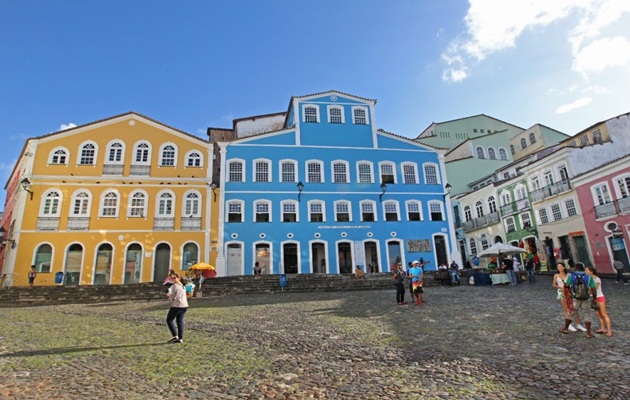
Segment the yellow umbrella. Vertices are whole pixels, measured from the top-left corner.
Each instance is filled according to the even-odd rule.
[[[215,267],[209,264],[204,262],[200,262],[189,267],[189,270],[215,270]]]

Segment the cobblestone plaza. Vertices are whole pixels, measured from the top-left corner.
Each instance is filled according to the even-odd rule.
[[[0,309],[0,399],[155,399],[180,398],[227,399],[452,399],[575,398],[625,399],[630,397],[630,365],[629,336],[630,288],[605,278],[603,283],[615,336],[587,339],[583,333],[561,334],[562,316],[549,277],[540,277],[539,283],[508,286],[427,287],[424,308],[396,305],[395,290],[312,293],[286,293],[194,299],[186,316],[187,328],[184,344],[167,344],[170,335],[164,321],[169,302],[132,302],[108,304],[68,305]]]

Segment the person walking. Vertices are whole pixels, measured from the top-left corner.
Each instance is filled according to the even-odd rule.
[[[188,303],[185,289],[181,282],[181,277],[175,273],[172,276],[173,283],[169,288],[167,295],[168,299],[172,302],[166,318],[167,325],[173,337],[167,341],[170,343],[183,343],[184,331],[184,316],[189,306]],[[176,320],[177,328],[176,330],[174,322]]]
[[[33,289],[34,285],[34,281],[37,275],[35,265],[32,265],[30,270],[28,274],[28,279],[29,289]]]
[[[614,257],[613,268],[616,272],[617,276],[616,277],[616,283],[621,283],[622,281],[625,285],[629,285],[628,281],[623,274],[625,265],[616,257]]]
[[[586,269],[586,274],[590,276],[594,280],[596,284],[596,300],[597,306],[595,310],[599,320],[599,329],[594,332],[600,334],[605,334],[609,337],[613,336],[612,331],[611,320],[606,310],[606,300],[602,290],[601,279],[597,275],[596,269],[592,266],[587,266]]]
[[[561,332],[565,334],[571,332],[567,329],[575,316],[579,317],[584,323],[586,327],[586,338],[593,338],[591,331],[591,325],[594,318],[594,313],[593,309],[596,303],[596,285],[595,280],[585,273],[585,268],[583,263],[579,262],[575,264],[575,271],[568,275],[565,285],[569,285],[572,289],[573,300],[572,304],[573,308],[573,314],[569,313],[565,319],[565,324]]]
[[[392,266],[392,270],[391,274],[395,282],[396,290],[396,300],[398,305],[405,305],[408,303],[404,301],[405,294],[405,282],[407,275],[402,269],[402,267],[398,267],[398,265],[394,263]]]
[[[563,310],[563,315],[565,319],[568,318],[569,313],[572,312],[572,292],[570,286],[566,286],[565,282],[568,276],[568,271],[564,263],[557,263],[557,273],[553,276],[552,285],[557,291],[556,299],[560,302]],[[574,321],[576,325],[570,324],[567,329],[572,332],[581,331],[586,332],[586,328],[581,324],[579,316],[575,315]],[[571,304],[571,309],[570,311],[567,302],[567,297]]]

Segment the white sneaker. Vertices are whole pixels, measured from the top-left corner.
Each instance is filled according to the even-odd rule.
[[[572,332],[576,332],[577,330],[573,325],[569,325],[568,330]]]
[[[586,328],[580,324],[578,325],[576,325],[576,327],[579,331],[586,332]]]

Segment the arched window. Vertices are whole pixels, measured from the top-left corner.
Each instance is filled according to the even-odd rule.
[[[304,105],[303,108],[303,122],[310,123],[319,123],[319,109],[317,106],[311,105]]]
[[[157,215],[163,217],[172,217],[174,208],[174,197],[172,193],[168,192],[164,192],[159,195],[158,200]]]
[[[163,145],[160,151],[160,161],[159,166],[174,166],[178,164],[176,162],[177,158],[177,147],[173,144],[167,144]]]
[[[120,141],[115,141],[108,144],[106,152],[107,152],[107,156],[106,163],[109,164],[123,164],[124,160],[124,146]]]
[[[347,161],[332,161],[332,183],[349,183],[348,165]]]
[[[534,133],[533,132],[529,134],[529,138],[530,144],[531,145],[536,143],[536,137]]]
[[[491,160],[496,160],[496,153],[494,148],[490,147],[488,149],[488,158]]]
[[[102,285],[110,283],[112,260],[113,251],[113,247],[108,243],[103,243],[98,247],[97,254],[96,262],[94,268],[94,279],[93,281],[94,285]]]
[[[43,244],[38,247],[36,253],[35,260],[36,272],[47,273],[51,272],[52,252],[52,247],[48,244]]]
[[[488,199],[488,205],[489,211],[491,214],[497,212],[496,200],[494,196],[490,196]]]
[[[240,160],[230,160],[227,164],[227,178],[228,182],[244,182],[244,161]]]
[[[414,200],[410,200],[405,202],[406,203],[407,213],[407,217],[408,221],[420,221],[423,219],[422,212],[421,203],[418,201]]]
[[[57,148],[52,150],[49,156],[49,164],[67,165],[68,159],[68,155],[69,153],[67,149],[63,148]]]
[[[472,219],[472,215],[470,206],[466,206],[465,205],[464,210],[465,221],[471,221]]]
[[[96,151],[97,149],[95,144],[91,143],[86,143],[81,146],[80,151],[79,165],[95,165],[96,159]]]
[[[90,203],[91,197],[89,193],[85,191],[79,191],[74,194],[72,198],[71,216],[76,216],[74,217],[83,216],[88,216],[90,209]]]
[[[325,210],[324,203],[318,200],[308,201],[309,222],[324,222],[326,218],[325,217]]]
[[[318,160],[311,160],[306,162],[307,170],[307,183],[320,183],[324,182],[323,179],[323,162]]]
[[[510,150],[512,155],[515,155],[515,149],[513,145],[510,145]]]
[[[343,111],[343,107],[335,105],[331,105],[327,107],[328,111],[328,122],[332,124],[341,124],[345,123],[345,116]]]
[[[444,221],[443,208],[443,206],[441,202],[437,201],[430,201],[428,205],[429,205],[430,219],[432,221]]]
[[[432,163],[425,163],[427,164],[423,164],[424,176],[425,184],[439,184],[440,182],[437,165]]]
[[[55,190],[49,192],[45,194],[43,203],[40,215],[44,217],[58,217],[60,213],[61,205],[61,192]]]
[[[271,222],[271,202],[268,200],[258,200],[254,202],[254,222]]]
[[[299,222],[298,203],[292,200],[286,200],[281,202],[282,222]]]
[[[254,169],[253,182],[271,182],[271,164],[270,160],[262,159],[254,160]]]
[[[481,159],[485,159],[485,155],[483,147],[479,146],[476,149],[476,153],[478,158]]]
[[[374,183],[373,176],[372,163],[368,161],[358,161],[357,164],[357,169],[358,183]]]
[[[416,164],[414,163],[408,162],[404,162],[401,164],[403,175],[403,183],[406,184],[416,184],[418,181]]]
[[[488,247],[488,242],[487,235],[485,234],[481,234],[480,238],[480,242],[481,244],[482,250],[486,250]]]
[[[352,107],[353,117],[353,124],[360,125],[367,125],[369,122],[367,116],[367,109],[363,107]]]
[[[361,216],[361,221],[365,221],[370,222],[376,221],[377,219],[375,208],[375,202],[368,200],[362,200],[359,205]]]
[[[130,217],[142,217],[146,216],[146,203],[147,197],[145,193],[139,191],[131,194],[129,198],[128,211]]]
[[[526,149],[527,145],[526,139],[525,138],[521,138],[520,142],[521,148],[522,149]]]
[[[203,158],[200,152],[196,151],[191,151],[186,154],[185,160],[186,158],[186,166],[189,167],[199,167],[203,166]]]
[[[507,154],[505,149],[504,148],[500,148],[499,151],[499,156],[500,160],[507,160]]]
[[[398,202],[393,200],[391,200],[383,202],[383,209],[385,217],[385,221],[398,221],[400,220],[399,215],[399,211]]]
[[[474,238],[470,238],[469,241],[470,252],[472,255],[476,255],[477,253],[477,249],[476,242]]]
[[[146,165],[150,164],[151,160],[150,156],[151,150],[151,145],[147,142],[139,142],[135,144],[134,153],[133,164],[138,165]]]
[[[108,191],[103,194],[101,198],[100,215],[102,217],[118,217],[119,200],[119,196],[117,192],[113,191]]]
[[[334,203],[335,215],[335,221],[340,222],[348,222],[352,221],[351,208],[349,201],[337,201]]]
[[[227,202],[226,206],[228,215],[227,222],[243,222],[243,213],[244,215],[243,206],[243,202],[238,200],[234,200]]]
[[[477,217],[478,218],[482,217],[484,214],[483,208],[483,204],[481,201],[477,201],[475,205],[475,206]]]
[[[189,242],[184,245],[182,255],[182,265],[181,270],[188,270],[190,266],[191,266],[199,262],[199,250],[197,244]]]
[[[200,200],[201,196],[196,192],[190,192],[186,194],[184,201],[184,216],[192,217],[196,217],[200,216]]]
[[[280,174],[281,182],[293,183],[297,182],[296,176],[297,172],[297,162],[294,160],[282,160],[280,163]]]

